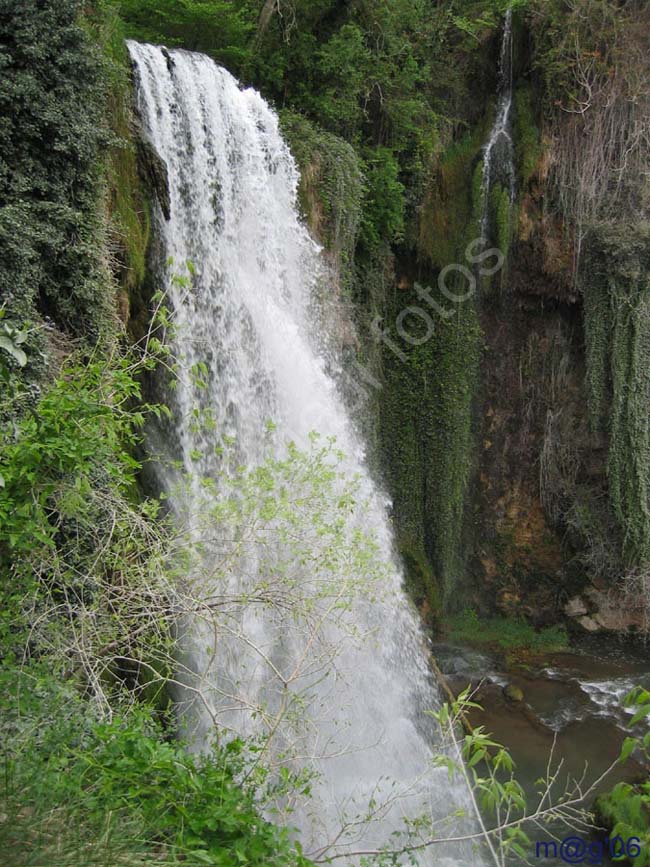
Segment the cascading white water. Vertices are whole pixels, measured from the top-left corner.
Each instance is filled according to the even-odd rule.
[[[240,461],[250,466],[266,457],[266,421],[273,418],[278,437],[308,448],[310,430],[333,437],[346,455],[345,474],[358,475],[364,509],[355,520],[374,532],[390,579],[379,599],[357,599],[349,615],[365,641],[353,641],[343,648],[338,673],[315,679],[306,711],[310,723],[301,761],[319,773],[310,800],[293,814],[306,850],[319,851],[337,834],[343,820],[368,810],[368,801],[391,800],[375,822],[354,825],[326,853],[330,855],[387,844],[392,831],[403,828],[403,818],[426,813],[439,821],[468,802],[459,783],[450,783],[446,771],[429,764],[437,731],[423,711],[440,703],[429,677],[423,638],[402,590],[400,570],[394,558],[386,506],[365,469],[363,447],[349,419],[335,383],[336,360],[325,353],[315,327],[314,296],[327,278],[318,249],[299,219],[296,204],[298,172],[279,131],[277,117],[255,90],[242,90],[230,74],[203,55],[129,43],[137,84],[138,110],[148,139],[168,167],[171,218],[157,217],[163,259],[175,262],[161,274],[175,315],[179,347],[187,370],[201,362],[203,388],[182,371],[173,401],[175,446],[170,448],[188,473],[214,475],[217,446],[225,436],[234,438]],[[200,627],[189,625],[188,657],[203,688],[204,711],[197,709],[205,738],[213,721],[246,735],[265,734],[254,708],[260,706],[262,658],[288,671],[296,662],[290,611],[283,620],[261,610],[243,613],[240,625],[244,638],[236,647],[223,635],[214,658],[207,653]],[[469,845],[426,849],[421,864],[469,865],[476,862]],[[200,508],[207,494],[197,480],[184,501],[173,504],[180,514]],[[192,422],[194,406],[210,407],[216,432],[210,434]],[[192,261],[190,286],[181,284],[169,275]],[[246,596],[248,578],[244,572],[233,577],[238,594]],[[439,837],[459,829],[458,821],[437,827]],[[459,826],[473,831],[474,823],[464,818]],[[345,640],[333,627],[332,642]]]
[[[513,69],[512,10],[508,9],[505,15],[500,54],[498,93],[496,117],[483,151],[483,172],[481,193],[482,203],[481,228],[482,237],[489,240],[490,228],[490,192],[494,183],[499,182],[508,190],[511,205],[515,198],[515,164],[512,128],[513,86]]]

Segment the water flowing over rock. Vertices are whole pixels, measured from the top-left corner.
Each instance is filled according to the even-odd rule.
[[[511,206],[515,198],[515,165],[512,129],[513,79],[512,10],[508,9],[505,15],[500,56],[496,117],[483,151],[483,166],[481,196],[482,201],[481,231],[483,238],[489,238],[491,229],[490,222],[490,193],[495,183],[500,183],[504,189],[508,190]]]
[[[138,108],[146,134],[167,167],[169,182],[169,221],[160,212],[157,227],[161,249],[161,278],[175,316],[177,347],[184,361],[172,400],[173,423],[151,446],[176,458],[187,474],[215,476],[221,461],[215,450],[227,436],[234,439],[240,463],[252,466],[263,461],[268,450],[267,419],[275,421],[277,438],[308,448],[310,430],[333,438],[347,456],[346,475],[359,477],[360,497],[368,505],[355,518],[361,528],[373,530],[390,578],[379,599],[357,598],[349,614],[364,641],[348,641],[333,628],[332,643],[341,643],[336,672],[319,672],[309,689],[300,761],[319,773],[311,799],[296,808],[288,821],[298,825],[306,852],[321,852],[346,821],[364,814],[370,802],[390,801],[374,823],[353,826],[326,851],[329,855],[386,845],[405,818],[424,813],[440,820],[468,802],[459,783],[449,783],[447,771],[428,764],[439,733],[424,711],[440,705],[428,671],[424,641],[417,621],[403,593],[400,568],[395,559],[386,503],[365,468],[364,449],[336,387],[338,364],[316,327],[321,320],[317,296],[327,278],[318,249],[299,219],[296,205],[297,169],[279,133],[277,117],[256,91],[240,88],[232,76],[203,55],[129,43],[137,84]],[[199,686],[203,697],[183,717],[205,746],[215,726],[250,737],[267,735],[260,717],[252,709],[273,704],[277,697],[268,686],[266,665],[288,673],[304,651],[290,611],[284,614],[241,606],[238,641],[226,634],[211,636],[212,652],[200,625],[190,623],[183,644],[195,678],[183,698],[188,707]],[[469,865],[477,862],[469,847],[433,847],[421,855],[421,864]],[[201,508],[207,493],[197,480],[183,499],[171,502],[177,514],[186,516]],[[191,421],[195,407],[210,408],[215,431],[211,434]],[[439,836],[475,828],[468,818],[437,827]],[[246,597],[247,571],[231,577],[231,591]],[[173,271],[183,272],[187,261],[192,263],[188,281],[173,280]],[[200,387],[189,371],[202,364]],[[292,734],[288,730],[275,741],[285,744]],[[171,472],[161,479],[171,491]],[[282,763],[279,747],[274,761]]]

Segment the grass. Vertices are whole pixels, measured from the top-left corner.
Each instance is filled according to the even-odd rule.
[[[558,651],[568,647],[568,637],[564,626],[553,626],[538,630],[522,619],[516,619],[497,616],[481,619],[475,611],[468,609],[459,614],[452,616],[449,622],[449,635],[454,639],[472,644],[491,645],[507,651],[522,649],[532,651]]]

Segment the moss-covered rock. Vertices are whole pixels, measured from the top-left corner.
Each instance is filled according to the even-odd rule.
[[[311,230],[332,255],[340,274],[343,288],[350,292],[354,271],[354,254],[361,223],[363,195],[363,179],[360,162],[352,146],[337,136],[320,128],[303,116],[285,110],[281,115],[281,127],[300,169],[299,199],[303,214]]]

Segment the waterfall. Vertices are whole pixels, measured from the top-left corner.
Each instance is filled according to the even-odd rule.
[[[333,438],[346,457],[344,476],[357,478],[364,507],[354,520],[374,532],[386,573],[386,586],[377,598],[357,599],[349,614],[363,639],[343,647],[339,672],[315,679],[305,711],[308,723],[300,761],[319,774],[305,803],[298,804],[288,821],[297,824],[306,853],[321,851],[346,822],[386,799],[377,821],[351,826],[326,853],[346,856],[353,850],[386,845],[392,832],[403,827],[403,819],[424,813],[439,820],[468,804],[459,781],[450,782],[446,769],[432,767],[430,760],[440,734],[425,710],[440,705],[429,675],[424,642],[417,620],[402,591],[402,575],[395,559],[386,502],[367,473],[362,443],[344,407],[336,383],[338,362],[319,332],[319,293],[327,289],[327,273],[318,247],[298,217],[296,198],[299,175],[279,131],[278,118],[256,91],[242,88],[228,72],[203,55],[129,42],[137,88],[137,107],[145,133],[168,169],[171,218],[157,212],[157,241],[160,247],[161,276],[176,321],[176,342],[184,362],[172,400],[173,429],[157,432],[179,466],[190,474],[215,475],[220,465],[216,447],[231,437],[242,465],[263,463],[268,450],[267,419],[274,420],[277,442],[289,440],[308,449],[312,430]],[[182,644],[203,690],[202,700],[185,719],[198,719],[198,737],[209,738],[213,722],[248,737],[263,735],[259,714],[252,713],[264,689],[259,648],[274,667],[292,667],[297,651],[290,611],[280,622],[277,614],[245,610],[239,623],[245,640],[235,646],[227,636],[220,636],[216,654],[207,652],[200,625],[189,623]],[[195,481],[176,503],[170,471],[160,469],[178,515],[198,510],[211,492]],[[426,849],[420,864],[475,864],[471,846]],[[213,434],[192,422],[195,406],[211,409]],[[437,826],[438,836],[475,828],[472,820],[464,819]],[[236,592],[245,597],[248,578],[245,570],[233,577]],[[189,280],[173,279],[191,261]],[[201,384],[188,373],[201,364]]]
[[[481,197],[481,233],[483,238],[490,240],[490,193],[495,183],[501,184],[503,188],[508,190],[510,205],[514,202],[516,190],[515,185],[515,162],[512,130],[513,74],[512,9],[508,9],[505,15],[500,54],[496,117],[483,151],[483,163]]]

